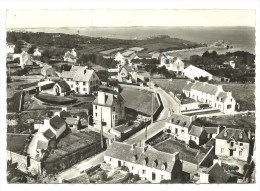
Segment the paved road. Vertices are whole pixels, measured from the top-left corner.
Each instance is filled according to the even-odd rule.
[[[158,120],[148,126],[147,127],[147,138],[149,139],[162,130],[163,130],[165,121],[169,115],[169,110],[174,111],[174,113],[180,113],[179,106],[173,99],[170,95],[160,88],[155,88],[155,91],[160,94],[160,95],[164,108],[158,118]],[[80,175],[80,171],[84,169],[87,169],[92,166],[99,164],[103,162],[104,152],[101,153],[91,158],[84,160],[70,168],[60,173],[58,176],[65,179],[70,179],[76,177]],[[142,129],[142,130],[138,132],[123,142],[125,142],[130,144],[135,143],[140,143],[145,140],[145,129]]]

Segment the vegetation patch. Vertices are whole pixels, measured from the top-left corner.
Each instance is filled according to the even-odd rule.
[[[35,95],[36,98],[43,102],[56,105],[65,105],[74,103],[78,100],[77,99],[69,98],[71,97],[66,97],[56,96],[48,94],[38,94],[40,95]]]

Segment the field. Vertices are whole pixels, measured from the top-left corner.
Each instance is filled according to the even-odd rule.
[[[255,110],[255,84],[226,84],[222,86],[225,91],[231,91],[232,93],[232,95],[236,101],[240,103],[241,109],[242,110]]]
[[[172,79],[172,81],[171,81],[168,79],[153,79],[152,81],[167,92],[171,92],[170,91],[174,93],[174,92],[179,93],[181,93],[183,88],[187,83],[188,79]]]
[[[121,93],[122,96],[126,102],[125,105],[126,107],[134,110],[138,112],[142,113],[146,115],[151,115],[152,113],[152,93],[148,91],[144,90],[140,90],[135,88],[125,87],[124,87],[122,92]],[[154,95],[153,110],[154,108],[154,112],[158,107],[159,106],[157,100]]]

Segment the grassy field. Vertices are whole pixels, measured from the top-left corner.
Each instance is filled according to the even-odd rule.
[[[172,79],[172,81],[171,81],[168,79],[153,79],[152,81],[156,83],[156,84],[167,92],[172,92],[181,93],[183,88],[187,83],[188,79]]]
[[[145,113],[143,114],[151,115],[152,113],[152,93],[144,90],[140,90],[133,88],[127,87],[127,88],[125,87],[121,93],[121,94],[125,101],[126,101],[125,106],[138,112]],[[154,108],[154,112],[158,107],[159,106],[157,100],[154,95],[153,110]]]
[[[231,91],[232,93],[232,95],[236,101],[240,103],[241,109],[242,110],[255,110],[255,84],[226,84],[222,86],[225,91]]]

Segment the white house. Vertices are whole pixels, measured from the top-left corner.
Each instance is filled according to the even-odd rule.
[[[236,102],[232,96],[232,92],[225,92],[222,87],[222,85],[217,85],[209,84],[206,82],[200,82],[196,81],[195,83],[188,82],[188,83],[183,89],[183,93],[188,97],[200,102],[209,104],[211,106],[218,109],[223,112],[226,113],[235,111]]]
[[[188,144],[190,139],[189,130],[191,124],[195,119],[195,117],[193,116],[189,116],[177,114],[172,114],[167,120],[165,123],[165,128],[167,133],[167,131],[170,133],[176,138],[179,140],[184,141],[185,141],[186,144]]]
[[[132,145],[115,141],[107,149],[104,155],[104,161],[108,164],[113,168],[124,166],[128,167],[129,171],[134,174],[138,174],[142,178],[147,180],[153,183],[159,183],[163,180],[173,180],[179,177],[181,173],[182,169],[182,164],[179,158],[179,154],[178,152],[171,154],[159,151],[149,146],[141,147],[137,146],[136,144],[132,144]]]
[[[120,65],[123,66],[128,63],[130,65],[132,65],[131,61],[134,59],[138,59],[138,57],[135,52],[136,51],[130,50],[128,50],[124,52],[121,54],[120,52],[116,52],[118,53],[116,54],[114,60],[119,62]]]
[[[72,63],[76,63],[77,57],[77,52],[76,54],[75,49],[70,50],[72,51],[67,51],[64,56],[64,61],[71,62]]]
[[[234,159],[242,160],[243,161],[248,161],[250,143],[248,138],[247,135],[243,129],[226,128],[220,132],[215,138],[216,142],[215,143],[215,155],[222,157],[231,157]]]
[[[112,90],[100,90],[96,99],[94,100],[93,105],[93,120],[96,127],[100,128],[101,122],[102,120],[102,125],[104,130],[107,131],[111,128],[115,127],[118,125],[119,121],[125,119],[125,105],[124,107],[125,102],[121,95],[117,92]]]
[[[11,43],[7,44],[6,45],[6,54],[14,54],[15,45],[13,44],[9,44]]]
[[[174,72],[178,75],[183,75],[184,67],[184,62],[178,57],[173,57],[168,55],[167,56],[164,52],[161,57],[160,66],[160,67],[165,66],[167,70],[173,71]]]
[[[65,80],[61,80],[57,82],[56,82],[54,86],[53,87],[53,94],[57,96],[63,96],[70,95],[71,93],[71,89],[67,82]]]
[[[198,78],[202,76],[203,77],[208,77],[208,80],[211,80],[213,77],[213,75],[204,70],[199,68],[192,65],[188,66],[187,68],[185,68],[183,72],[186,77],[193,80],[196,78]]]
[[[236,64],[235,63],[232,59],[231,61],[228,61],[224,62],[224,65],[229,65],[234,69]]]
[[[195,126],[197,125],[192,125],[189,131],[189,137],[190,135],[189,139],[193,141],[198,145],[202,145],[206,143],[209,139],[208,140],[208,135],[205,129],[205,127]]]
[[[20,62],[21,68],[25,68],[23,67],[27,65],[32,65],[31,57],[27,52],[23,51],[23,52],[19,54],[15,54],[13,55],[13,59],[18,58],[19,58]]]
[[[40,57],[41,55],[41,53],[38,48],[36,48],[33,54],[33,56],[37,56]]]
[[[65,80],[68,85],[69,85],[71,90],[72,90],[77,94],[90,94],[98,90],[99,85],[100,81],[98,76],[97,75],[94,70],[90,70],[85,68],[81,69],[68,71],[63,71],[61,74],[61,79]]]

